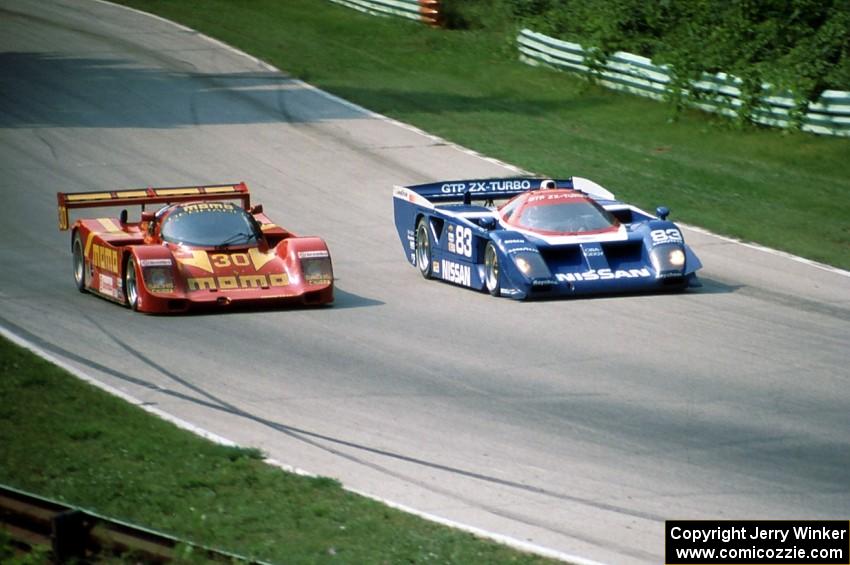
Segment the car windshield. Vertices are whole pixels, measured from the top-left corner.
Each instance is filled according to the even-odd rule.
[[[186,245],[215,247],[243,245],[259,239],[260,234],[250,215],[242,208],[231,203],[208,202],[190,204],[177,207],[170,212],[163,222],[161,228],[161,236],[164,241]]]
[[[607,229],[620,225],[614,216],[592,201],[581,199],[572,199],[568,201],[553,203],[544,203],[527,205],[512,219],[512,223],[523,228],[538,231],[557,233],[572,233],[593,232]]]

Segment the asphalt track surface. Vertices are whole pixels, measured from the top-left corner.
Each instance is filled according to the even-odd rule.
[[[423,279],[405,261],[392,222],[391,185],[443,179],[512,174],[503,167],[335,100],[188,30],[124,9],[88,0],[34,1],[0,1],[0,181],[3,201],[0,246],[0,325],[100,380],[185,420],[310,472],[340,478],[346,485],[442,517],[585,558],[613,563],[661,563],[664,519],[848,518],[850,502],[850,277],[690,230],[685,235],[705,264],[702,289],[684,294],[518,303]],[[143,316],[74,289],[68,235],[56,229],[55,191],[213,183],[245,180],[270,217],[297,232],[325,236],[334,257],[338,299],[332,308],[167,317]]]

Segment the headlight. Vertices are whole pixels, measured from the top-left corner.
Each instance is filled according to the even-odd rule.
[[[332,265],[328,251],[306,251],[298,253],[305,281],[309,284],[329,284],[333,279]]]
[[[515,262],[520,271],[527,276],[531,270],[531,265],[528,260],[522,257],[517,257]]]
[[[522,274],[531,279],[546,278],[552,278],[551,273],[539,253],[534,253],[526,251],[523,251],[513,254],[513,261]],[[508,249],[508,254],[512,253]]]
[[[650,258],[652,265],[658,276],[681,276],[685,261],[685,253],[680,247],[660,246],[653,249],[650,254]]]
[[[682,267],[685,262],[685,256],[684,252],[680,249],[673,249],[669,254],[669,261],[672,266],[678,267]]]
[[[174,288],[174,282],[172,268],[156,266],[157,267],[143,267],[143,273],[145,285],[150,292],[173,292]]]

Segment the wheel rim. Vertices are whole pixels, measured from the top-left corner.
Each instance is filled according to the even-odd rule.
[[[418,226],[416,241],[416,252],[417,264],[421,272],[426,273],[430,267],[430,243],[425,224],[423,223]]]
[[[485,254],[486,284],[489,291],[494,291],[497,287],[499,280],[499,263],[494,246],[488,245]]]
[[[81,241],[77,238],[74,242],[73,253],[73,269],[75,281],[78,287],[82,288],[84,283],[84,264]]]
[[[125,290],[129,306],[134,308],[138,299],[138,295],[136,274],[135,263],[132,257],[127,263],[125,279]]]

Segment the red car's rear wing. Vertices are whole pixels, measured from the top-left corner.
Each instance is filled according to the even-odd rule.
[[[243,182],[238,184],[212,185],[196,187],[174,187],[126,189],[115,191],[101,191],[68,193],[58,192],[57,196],[59,216],[59,230],[66,230],[70,227],[68,209],[131,205],[164,204],[202,200],[226,200],[239,199],[246,210],[250,209],[250,195],[247,185]]]

